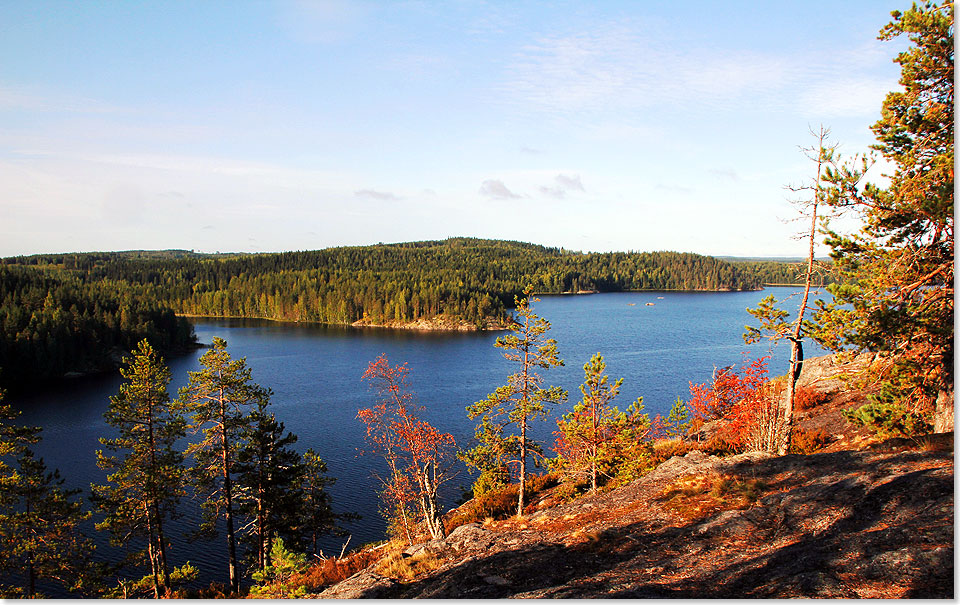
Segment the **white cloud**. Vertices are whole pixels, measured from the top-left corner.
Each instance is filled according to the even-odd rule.
[[[554,186],[541,186],[539,189],[541,193],[559,199],[565,198],[568,192],[584,192],[585,190],[579,175],[569,176],[562,174],[558,174],[554,179]]]
[[[516,194],[506,187],[506,186],[502,181],[498,180],[489,179],[484,181],[481,185],[479,192],[481,195],[495,199],[518,199],[522,196]]]
[[[396,201],[402,199],[395,194],[388,192],[384,192],[367,189],[355,191],[354,195],[358,197],[366,197],[380,201]]]
[[[632,21],[595,26],[569,35],[542,35],[520,50],[506,69],[504,82],[497,91],[499,98],[524,114],[533,112],[576,121],[609,115],[625,127],[651,110],[662,112],[677,108],[710,110],[820,112],[828,116],[877,113],[876,95],[896,84],[896,79],[875,75],[890,59],[873,45],[838,53],[834,49],[798,54],[780,54],[777,49],[747,50],[732,48],[720,49],[688,43],[680,47],[654,29]]]

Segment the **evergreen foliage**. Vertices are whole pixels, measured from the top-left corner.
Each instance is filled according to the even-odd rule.
[[[40,428],[13,425],[17,415],[8,405],[0,404],[0,573],[22,576],[24,584],[17,586],[0,585],[0,597],[31,598],[44,596],[38,592],[38,583],[52,583],[71,591],[91,592],[93,579],[89,573],[89,562],[95,546],[80,532],[80,524],[89,518],[90,513],[82,510],[82,504],[76,497],[80,491],[64,489],[58,470],[48,471],[42,459],[36,457],[31,447],[39,441]]]
[[[0,265],[0,383],[14,391],[36,382],[59,378],[70,372],[82,373],[113,370],[121,354],[134,350],[138,342],[146,338],[163,353],[183,352],[195,342],[193,329],[185,319],[176,317],[172,310],[155,299],[141,296],[125,282],[89,279],[57,268],[9,265]]]
[[[649,442],[650,420],[643,410],[642,397],[631,404],[624,413],[612,404],[612,400],[618,395],[623,382],[622,378],[617,380],[611,385],[605,372],[606,366],[602,356],[598,352],[584,366],[585,377],[580,389],[583,398],[558,421],[557,441],[555,447],[557,458],[551,462],[569,481],[588,480],[592,492],[598,488],[598,480],[608,480],[644,458],[644,444]]]
[[[234,593],[239,592],[240,576],[237,553],[236,522],[238,458],[244,433],[250,430],[250,412],[266,404],[272,393],[251,381],[251,370],[244,359],[233,359],[226,349],[226,340],[214,337],[211,349],[203,354],[199,360],[203,370],[189,373],[189,383],[180,390],[178,404],[190,417],[189,429],[195,433],[202,433],[203,439],[187,447],[187,455],[193,457],[195,464],[190,470],[190,477],[197,493],[203,498],[204,521],[200,528],[201,533],[212,535],[217,521],[222,518],[225,524],[230,586]]]
[[[954,10],[953,2],[925,2],[904,12],[894,11],[892,21],[880,31],[880,39],[889,40],[906,35],[911,45],[894,59],[900,66],[902,91],[890,92],[883,103],[881,118],[872,128],[877,139],[876,150],[895,167],[886,189],[863,182],[868,164],[846,166],[830,175],[833,188],[827,201],[835,208],[853,213],[864,226],[854,234],[831,232],[828,240],[841,280],[831,288],[834,303],[823,306],[817,316],[820,328],[818,338],[833,348],[853,347],[882,354],[896,378],[886,384],[897,389],[900,405],[915,414],[936,409],[936,431],[949,431],[953,428],[954,248]]]
[[[564,365],[559,356],[555,341],[544,336],[551,328],[549,321],[536,315],[529,304],[539,301],[531,296],[532,287],[528,286],[522,299],[518,297],[515,302],[516,310],[512,333],[498,338],[494,347],[504,350],[503,356],[518,366],[518,371],[508,377],[508,383],[498,388],[484,400],[475,403],[466,409],[471,419],[482,418],[476,434],[481,440],[476,447],[482,449],[467,454],[463,459],[490,466],[476,467],[483,477],[498,476],[501,472],[502,453],[516,450],[517,457],[510,461],[516,463],[520,486],[518,492],[518,517],[523,515],[528,456],[543,453],[538,445],[529,438],[527,431],[530,421],[547,416],[546,404],[556,404],[566,401],[567,392],[556,386],[544,387],[544,381],[539,371]],[[505,427],[513,427],[517,433],[512,436],[516,445],[504,441]]]
[[[183,453],[176,447],[176,441],[185,435],[185,422],[181,414],[172,407],[167,388],[171,379],[170,371],[147,341],[142,340],[132,358],[126,358],[126,367],[119,370],[125,381],[120,387],[118,395],[112,397],[104,418],[117,432],[117,438],[100,440],[106,449],[123,456],[109,456],[97,451],[97,465],[108,472],[108,485],[91,485],[94,503],[106,517],[96,525],[98,529],[109,530],[115,545],[126,545],[134,538],[146,540],[146,547],[132,557],[139,564],[145,559],[149,565],[154,597],[159,598],[171,590],[170,571],[167,555],[169,544],[164,528],[167,520],[176,517],[176,506],[184,491]]]

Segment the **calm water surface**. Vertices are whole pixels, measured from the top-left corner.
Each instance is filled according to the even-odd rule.
[[[441,430],[452,433],[462,445],[472,436],[473,424],[466,416],[464,407],[490,394],[514,369],[492,345],[499,333],[441,334],[240,320],[197,320],[194,324],[199,341],[209,344],[216,335],[225,339],[232,356],[246,358],[256,382],[273,390],[273,411],[299,439],[297,447],[301,452],[311,446],[327,461],[330,476],[338,480],[331,490],[335,511],[361,513],[362,520],[345,526],[352,534],[351,546],[384,538],[385,523],[378,512],[377,483],[371,475],[382,468],[375,458],[358,456],[364,433],[356,417],[357,409],[370,406],[375,399],[360,378],[368,363],[384,353],[392,364],[408,363],[413,390],[427,410],[424,417]],[[714,367],[740,363],[745,353],[754,357],[771,352],[767,342],[747,347],[742,340],[743,325],[756,322],[745,310],[772,292],[779,299],[793,291],[787,288],[771,288],[763,292],[723,293],[629,293],[544,297],[533,309],[552,323],[551,337],[555,338],[566,367],[546,371],[547,381],[570,391],[570,403],[553,411],[556,418],[577,401],[584,364],[597,351],[605,357],[609,376],[625,378],[618,404],[621,410],[640,395],[651,415],[667,413],[676,397],[688,398],[690,382],[707,382]],[[23,411],[22,423],[43,426],[43,442],[36,448],[50,468],[59,468],[67,486],[89,490],[90,483],[106,480],[94,463],[99,437],[109,434],[102,417],[111,395],[118,393],[119,375],[87,378],[10,402]],[[175,529],[173,560],[179,563],[189,560],[201,568],[201,585],[227,580],[223,539],[188,543],[183,535],[196,526],[197,503],[186,501]],[[186,383],[188,371],[199,369],[200,352],[168,361],[173,375],[171,394]],[[772,375],[785,373],[790,349],[785,343],[773,350]],[[546,441],[556,426],[552,418],[535,426],[534,436]],[[328,554],[339,552],[343,539],[329,538],[323,546]],[[452,483],[466,487],[472,482],[465,471]],[[825,353],[808,345],[807,358]],[[459,490],[452,488],[446,498],[451,505]],[[100,548],[108,554],[104,536],[97,536]]]

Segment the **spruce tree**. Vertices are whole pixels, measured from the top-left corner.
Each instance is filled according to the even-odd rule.
[[[241,434],[242,445],[237,454],[238,487],[240,488],[239,509],[250,521],[248,535],[256,570],[261,571],[269,564],[270,548],[275,537],[289,537],[298,525],[298,512],[303,496],[300,489],[300,481],[304,472],[300,455],[290,447],[297,441],[297,436],[290,432],[285,432],[285,428],[267,408],[269,401],[265,399],[258,402]]]

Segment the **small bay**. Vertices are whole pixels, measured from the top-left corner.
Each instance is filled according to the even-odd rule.
[[[452,433],[462,447],[467,445],[475,424],[466,417],[465,407],[495,390],[514,369],[493,346],[499,332],[449,333],[343,327],[250,320],[193,319],[199,342],[210,343],[215,336],[226,339],[231,356],[246,357],[256,382],[273,390],[273,413],[298,437],[297,450],[314,449],[322,456],[336,482],[331,491],[335,511],[360,513],[363,519],[344,525],[352,535],[350,547],[384,538],[385,523],[379,513],[377,472],[384,472],[379,459],[359,455],[363,445],[363,428],[356,418],[357,409],[374,404],[374,396],[360,378],[369,363],[384,354],[392,364],[408,364],[412,387],[420,403],[426,407],[424,418],[443,431]],[[544,372],[546,381],[569,390],[569,404],[555,408],[547,421],[535,424],[534,437],[551,442],[556,419],[578,400],[583,364],[597,351],[605,357],[610,378],[625,378],[618,405],[622,410],[640,395],[650,415],[666,414],[677,397],[689,398],[689,383],[709,381],[714,368],[741,363],[742,359],[771,353],[769,342],[748,346],[742,340],[743,326],[756,323],[746,311],[772,292],[780,300],[796,289],[780,287],[758,292],[645,292],[542,297],[533,310],[553,323],[549,336],[556,339],[565,367]],[[90,483],[106,480],[94,462],[99,438],[109,434],[102,415],[120,383],[119,375],[80,378],[9,401],[22,412],[20,423],[43,427],[43,441],[35,448],[50,469],[59,469],[67,487],[81,488],[87,496]],[[197,525],[198,503],[185,499],[175,530],[172,558],[176,565],[188,560],[201,568],[200,586],[227,579],[223,539],[188,542],[185,535]],[[171,396],[187,381],[187,372],[199,369],[200,352],[168,360],[173,376]],[[772,350],[771,375],[785,373],[790,348],[784,343]],[[446,494],[448,507],[471,482],[471,477],[463,470]],[[345,538],[329,537],[323,546],[327,554],[338,554]],[[807,358],[826,353],[811,343],[806,345]],[[103,556],[111,555],[104,536],[96,536]],[[798,296],[783,305],[795,313]]]

